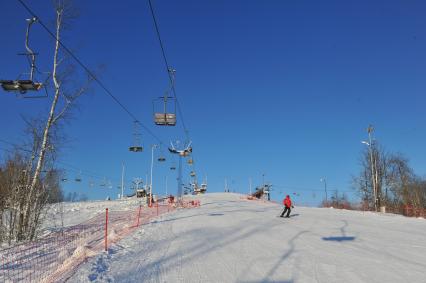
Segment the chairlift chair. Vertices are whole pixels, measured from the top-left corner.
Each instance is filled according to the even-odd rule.
[[[172,68],[168,68],[169,77],[171,82],[170,87],[163,96],[158,98],[153,101],[154,119],[155,124],[159,126],[176,126],[176,98],[168,95],[171,91],[175,90],[174,89],[175,73],[177,71]],[[173,111],[168,111],[168,101],[173,103]],[[163,107],[162,111],[156,111],[156,105],[161,103]]]
[[[154,114],[154,121],[156,125],[161,126],[175,126],[176,124],[176,105],[175,98],[166,95],[155,99],[153,102]],[[174,108],[173,112],[168,112],[167,109],[167,105],[168,101],[173,101],[174,107]],[[155,111],[156,105],[161,101],[163,104],[163,111]]]
[[[74,180],[77,182],[81,182],[82,180],[81,176],[82,174],[81,170],[77,176],[76,176]]]
[[[193,159],[191,158],[189,158],[187,162],[190,166],[191,165],[193,164]]]
[[[25,45],[27,52],[18,54],[19,55],[24,55],[28,58],[30,65],[29,79],[20,79],[21,75],[15,80],[0,80],[0,84],[3,90],[10,92],[19,92],[20,94],[24,94],[28,91],[38,91],[44,88],[45,90],[45,94],[36,96],[32,95],[28,96],[22,96],[25,98],[42,98],[48,96],[47,90],[45,86],[50,76],[49,73],[44,83],[34,81],[34,75],[35,71],[39,72],[36,66],[35,62],[37,53],[34,53],[29,46],[29,35],[32,24],[36,22],[37,18],[33,17],[35,18],[27,19],[28,24],[26,34],[26,38]]]
[[[24,94],[28,91],[36,91],[40,90],[43,86],[43,84],[42,83],[38,83],[31,80],[21,80],[17,79],[19,80],[0,80],[0,83],[2,87],[5,91],[18,91],[22,94]]]
[[[142,152],[143,150],[143,148],[141,144],[141,136],[139,126],[139,122],[135,120],[134,123],[133,142],[133,146],[131,146],[129,147],[129,151],[134,152]]]
[[[173,144],[172,142],[170,147],[168,149],[170,153],[179,154],[179,156],[185,157],[189,156],[192,152],[191,142],[189,142],[185,149],[177,150]]]
[[[195,177],[196,175],[194,171],[191,171],[190,174],[191,177]]]
[[[130,146],[129,149],[129,151],[134,152],[141,152],[143,151],[143,147],[141,146]]]
[[[166,160],[163,150],[161,143],[159,147],[160,151],[159,156],[157,159],[158,162],[165,162]]]

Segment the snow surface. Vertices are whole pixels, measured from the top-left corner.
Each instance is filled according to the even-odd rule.
[[[293,217],[288,219],[277,217],[282,207],[277,204],[242,199],[241,195],[229,193],[214,193],[193,197],[201,200],[201,208],[183,209],[164,215],[141,227],[132,234],[112,246],[109,250],[91,258],[80,266],[69,282],[426,282],[426,223],[425,219],[409,218],[397,215],[319,208],[296,207],[292,212]],[[79,213],[91,211],[80,207]]]
[[[130,198],[129,199],[109,201],[97,201],[75,202],[66,202],[54,204],[49,208],[45,217],[44,225],[44,229],[61,228],[63,220],[63,226],[66,227],[79,224],[96,216],[105,213],[105,208],[109,208],[110,210],[123,211],[135,210],[140,204],[145,204],[145,202],[140,199]]]

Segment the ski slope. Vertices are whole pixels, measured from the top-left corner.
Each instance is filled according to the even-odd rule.
[[[288,219],[277,217],[282,206],[272,203],[244,200],[241,195],[229,193],[214,193],[192,198],[201,199],[201,208],[181,209],[169,214],[164,215],[144,226],[123,240],[111,247],[108,253],[103,253],[91,258],[81,266],[68,282],[426,282],[426,223],[425,219],[407,218],[395,215],[321,208],[309,208],[297,207],[292,211],[293,217]]]

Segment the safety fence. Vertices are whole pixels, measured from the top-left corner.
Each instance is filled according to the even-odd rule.
[[[128,211],[110,211],[106,208],[105,212],[77,225],[60,229],[38,240],[13,246],[0,251],[0,282],[61,282],[65,281],[75,272],[76,268],[88,258],[108,249],[109,245],[118,241],[126,236],[142,225],[148,223],[155,217],[173,210],[177,207],[183,207],[188,208],[198,206],[199,203],[184,201],[177,205],[165,202],[161,203],[154,203],[152,207],[144,207],[140,206]]]
[[[417,208],[412,206],[405,205],[407,206],[395,207],[385,207],[383,210],[382,208],[382,212],[390,213],[399,214],[409,217],[421,217],[426,218],[426,209],[421,208]]]

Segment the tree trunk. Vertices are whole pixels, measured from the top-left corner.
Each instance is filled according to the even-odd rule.
[[[51,128],[54,117],[56,107],[60,94],[60,83],[58,82],[57,75],[58,60],[59,50],[60,45],[59,45],[61,25],[62,15],[62,11],[58,9],[57,11],[56,24],[56,39],[54,55],[53,70],[52,76],[53,78],[55,93],[51,106],[49,114],[43,134],[42,142],[40,150],[38,155],[38,159],[34,174],[29,188],[28,197],[26,203],[26,207],[24,215],[24,228],[26,236],[34,234],[33,232],[27,230],[31,216],[31,213],[37,213],[30,210],[34,207],[37,208],[37,202],[41,200],[38,199],[40,194],[37,194],[37,187],[45,158],[46,153],[48,144],[49,136],[49,132]]]

